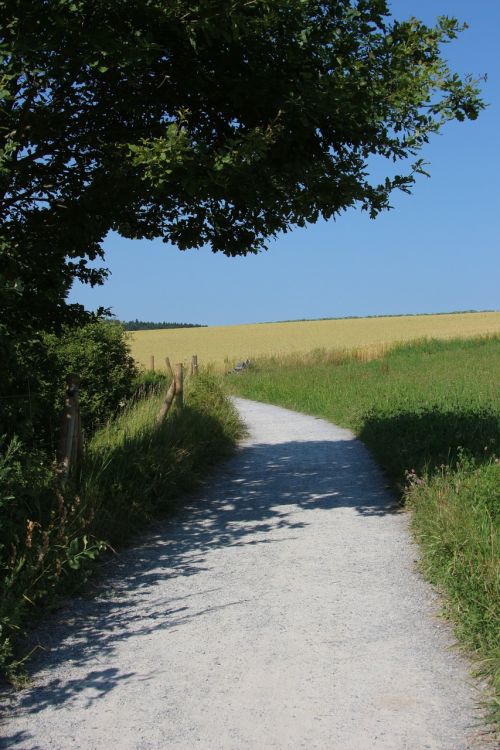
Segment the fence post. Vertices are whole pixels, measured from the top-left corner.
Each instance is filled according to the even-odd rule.
[[[164,400],[162,404],[159,412],[157,418],[157,424],[160,425],[165,418],[170,408],[173,401],[175,395],[176,389],[175,379],[173,379],[168,389]]]
[[[173,372],[169,357],[165,357],[165,363],[167,371],[170,375],[172,379],[173,381],[174,379],[174,372]]]
[[[155,360],[154,355],[150,355],[150,368],[149,366],[150,371],[154,372],[155,370]]]
[[[180,411],[183,406],[183,364],[178,362],[175,366],[175,400],[176,406]]]
[[[198,371],[198,362],[197,355],[193,355],[192,357],[191,364],[191,370],[190,374],[193,376],[197,375]]]
[[[70,374],[67,379],[67,384],[65,404],[62,418],[59,454],[59,462],[62,475],[63,481],[67,480],[73,467],[77,471],[79,467],[82,446],[79,401],[78,393],[79,395],[80,380],[79,376],[75,374]]]
[[[157,424],[160,425],[165,418],[175,398],[177,407],[182,408],[183,373],[181,364],[177,364],[175,368],[176,372],[173,371],[169,357],[165,357],[165,362],[167,373],[171,376],[172,381],[166,393],[165,398],[160,408],[157,418]],[[180,399],[178,398],[178,394],[180,394]]]

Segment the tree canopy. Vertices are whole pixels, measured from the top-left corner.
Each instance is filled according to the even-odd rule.
[[[418,152],[448,120],[474,119],[483,106],[476,80],[453,73],[442,56],[442,45],[456,37],[463,27],[455,19],[440,17],[432,28],[413,18],[401,23],[391,18],[386,0],[47,0],[0,0],[0,304],[5,325],[16,328],[35,316],[49,327],[66,315],[65,297],[74,278],[98,284],[105,273],[87,264],[102,255],[101,243],[110,229],[130,238],[163,238],[183,250],[206,245],[231,257],[259,251],[270,237],[321,217],[328,219],[355,205],[374,216],[388,207],[393,189],[409,190],[422,165]],[[369,160],[374,156],[401,163],[401,173],[376,183],[370,179]]]

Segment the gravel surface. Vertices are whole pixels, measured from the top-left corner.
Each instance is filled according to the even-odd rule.
[[[406,514],[398,512],[379,472],[364,447],[350,433],[327,422],[268,405],[234,399],[251,432],[238,453],[219,470],[173,520],[161,524],[114,560],[97,596],[77,599],[38,629],[37,634],[45,649],[33,664],[33,686],[4,698],[0,746],[28,750],[95,750],[298,748],[333,750],[465,750],[488,746],[480,728],[479,693],[469,674],[469,665],[457,654],[450,631],[437,617],[438,605],[431,589],[415,571],[416,550],[408,535]]]

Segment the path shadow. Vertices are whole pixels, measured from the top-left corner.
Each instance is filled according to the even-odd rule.
[[[244,447],[212,475],[195,495],[186,500],[176,517],[158,523],[133,547],[116,556],[107,563],[107,575],[100,580],[97,592],[74,600],[37,629],[36,638],[41,650],[30,666],[32,674],[47,668],[42,685],[25,690],[13,699],[13,710],[34,714],[48,706],[58,708],[76,699],[84,689],[87,702],[97,700],[125,679],[145,679],[132,674],[121,674],[113,666],[113,654],[118,643],[140,636],[146,637],[154,631],[180,627],[194,618],[204,617],[215,608],[203,606],[205,595],[217,590],[216,580],[213,587],[182,596],[159,599],[151,595],[151,588],[166,578],[193,576],[210,569],[209,553],[214,549],[254,545],[278,544],[299,534],[308,523],[304,510],[327,512],[347,508],[362,516],[375,517],[398,512],[400,508],[385,487],[383,477],[364,447],[357,440],[299,441],[278,444],[260,444]],[[87,673],[79,680],[50,679],[50,667],[54,663],[70,662]],[[226,607],[239,606],[241,599],[220,605]],[[96,659],[103,669],[95,670]]]
[[[6,734],[0,737],[0,748],[7,750],[10,748],[27,748],[28,744],[27,743],[31,736],[28,732],[22,730],[8,735]],[[29,744],[30,750],[43,750],[37,745]]]

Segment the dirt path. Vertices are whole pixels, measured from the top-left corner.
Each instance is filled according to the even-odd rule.
[[[0,734],[0,746],[28,750],[95,750],[198,749],[217,750],[306,748],[310,750],[463,750],[485,746],[478,739],[477,691],[472,684],[465,663],[450,647],[451,633],[437,618],[433,594],[414,571],[415,549],[408,539],[406,515],[395,511],[381,476],[361,444],[348,432],[323,421],[267,405],[238,399],[236,403],[251,431],[240,452],[225,465],[176,520],[160,525],[155,533],[118,557],[106,586],[96,599],[78,599],[40,630],[40,639],[50,649],[37,661],[33,687],[11,698]]]

